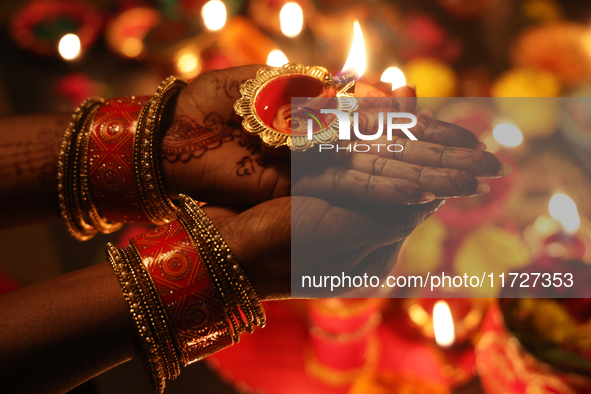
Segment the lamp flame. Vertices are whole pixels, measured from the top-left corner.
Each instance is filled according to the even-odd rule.
[[[226,8],[223,2],[219,0],[211,0],[204,5],[202,9],[202,17],[207,28],[212,31],[216,31],[221,29],[226,23],[227,13]]]
[[[303,11],[300,5],[294,2],[287,2],[282,8],[280,12],[280,18],[281,30],[284,35],[288,37],[294,37],[301,33],[304,19],[303,15]]]
[[[561,193],[557,193],[551,199],[549,205],[549,214],[555,219],[561,222],[565,233],[572,234],[576,233],[580,226],[581,222],[576,205],[572,199],[566,195]]]
[[[515,147],[520,145],[523,141],[523,135],[519,128],[514,125],[507,123],[499,123],[493,130],[493,138],[500,144],[506,147]]]
[[[267,58],[267,65],[274,67],[280,67],[285,64],[289,62],[285,54],[281,51],[277,49],[275,49],[270,52]]]
[[[447,348],[451,346],[455,341],[454,323],[449,306],[445,301],[441,300],[436,302],[433,309],[433,321],[435,338],[437,343],[440,347]]]
[[[80,40],[78,36],[74,34],[65,34],[60,40],[58,46],[58,50],[63,59],[68,60],[72,60],[78,57],[80,53],[81,49],[81,44]]]
[[[366,63],[365,48],[363,34],[358,21],[355,21],[354,26],[354,38],[348,58],[340,74],[340,75],[349,74],[354,74],[357,80],[361,78],[366,68]]]
[[[403,72],[397,67],[389,67],[382,73],[381,77],[381,81],[387,83],[392,83],[392,91],[398,88],[406,85],[406,79]]]

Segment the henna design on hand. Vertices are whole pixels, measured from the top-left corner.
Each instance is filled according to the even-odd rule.
[[[162,157],[170,163],[181,162],[186,163],[192,158],[201,158],[207,151],[217,149],[224,143],[236,140],[240,146],[245,147],[250,151],[254,150],[244,138],[240,129],[235,127],[230,123],[224,123],[221,115],[212,112],[205,117],[203,124],[200,124],[191,118],[186,116],[180,116],[174,119],[163,140],[161,151]]]
[[[260,167],[267,168],[269,164],[269,159],[260,157],[258,158],[253,158],[249,156],[244,156],[237,164],[240,166],[236,170],[236,175],[240,176],[249,175],[256,172],[255,163],[259,165]]]
[[[0,144],[0,179],[15,176],[20,176],[24,173],[36,174],[37,180],[44,185],[49,185],[56,182],[57,166],[57,159],[59,152],[62,137],[67,125],[58,120],[55,124],[56,128],[44,128],[38,131],[37,136],[37,140],[33,142],[29,142],[20,141]]]

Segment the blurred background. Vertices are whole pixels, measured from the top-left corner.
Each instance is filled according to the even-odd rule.
[[[343,68],[351,49],[354,21],[359,21],[364,37],[367,67],[360,82],[369,85],[382,80],[397,86],[415,86],[420,106],[428,107],[436,117],[467,127],[515,169],[511,176],[491,182],[491,194],[462,202],[452,201],[408,238],[395,273],[403,275],[428,272],[479,272],[493,265],[500,272],[545,272],[562,263],[581,280],[589,279],[591,217],[591,100],[585,98],[591,91],[591,3],[572,0],[407,0],[385,1],[323,0],[248,0],[73,1],[63,0],[19,1],[3,0],[0,5],[0,115],[72,111],[88,96],[152,95],[161,80],[172,73],[191,79],[209,70],[256,63],[279,66],[288,61],[325,67],[335,75]],[[446,298],[444,293],[437,299],[418,298],[292,301],[268,304],[269,328],[244,336],[240,344],[187,368],[178,380],[170,383],[166,393],[489,393],[591,393],[591,298],[498,300]],[[149,227],[129,226],[113,236],[100,235],[83,244],[70,238],[61,222],[7,230],[0,235],[0,292],[35,283],[103,261],[106,241],[120,244]],[[116,368],[73,391],[80,393],[152,393],[139,362],[134,361]],[[471,97],[520,98],[490,101]]]

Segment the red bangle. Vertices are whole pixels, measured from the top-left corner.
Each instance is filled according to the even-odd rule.
[[[133,145],[136,126],[140,113],[144,105],[150,98],[149,96],[135,97],[127,97],[110,99],[102,105],[94,120],[89,143],[88,160],[89,176],[92,187],[91,193],[101,215],[112,223],[129,222],[150,222],[143,209],[141,201],[136,190],[133,177]]]
[[[202,359],[233,344],[232,331],[217,290],[212,281],[209,273],[184,226],[176,220],[143,234],[132,238],[131,243],[137,250],[143,262],[152,278],[164,304],[168,318],[175,333],[183,358],[183,363],[186,365]]]

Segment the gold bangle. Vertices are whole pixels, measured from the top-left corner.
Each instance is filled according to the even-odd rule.
[[[177,218],[187,231],[193,243],[193,245],[198,251],[210,275],[222,302],[223,309],[227,319],[232,326],[232,339],[234,343],[238,343],[240,339],[240,335],[244,332],[245,326],[240,318],[240,313],[238,305],[234,297],[230,294],[225,289],[230,287],[224,285],[224,280],[215,268],[215,262],[209,250],[206,246],[207,242],[202,236],[203,232],[202,224],[189,217],[182,211],[182,203],[177,213]]]
[[[81,130],[81,126],[88,124],[85,121],[90,113],[102,103],[102,99],[88,99],[80,105],[73,115],[70,123],[67,128],[62,141],[60,151],[58,162],[57,176],[58,182],[58,196],[60,211],[62,217],[70,234],[79,240],[83,241],[89,239],[97,233],[96,229],[84,221],[80,211],[76,207],[80,207],[80,202],[76,187],[78,182],[78,174],[76,170],[77,163],[75,156],[77,149],[78,134]]]
[[[246,275],[236,260],[231,251],[209,218],[201,208],[191,199],[186,196],[182,196],[184,206],[192,213],[193,217],[203,223],[204,227],[213,243],[214,253],[218,264],[234,288],[236,292],[242,296],[243,305],[250,309],[255,319],[254,321],[257,326],[264,327],[266,323],[266,316],[264,310],[256,293]]]
[[[158,153],[159,129],[165,107],[171,97],[188,85],[185,81],[175,77],[169,77],[161,84],[156,93],[144,106],[140,114],[134,139],[134,177],[139,195],[145,212],[152,223],[159,225],[164,224],[175,218],[175,206],[167,195],[162,179]]]
[[[113,268],[123,292],[124,297],[130,307],[130,311],[139,337],[142,350],[142,361],[146,370],[151,383],[158,393],[163,393],[165,386],[165,378],[162,360],[158,353],[158,346],[148,320],[147,319],[148,315],[141,300],[141,292],[136,283],[133,273],[128,263],[126,253],[121,253],[113,244],[107,243],[107,257]]]
[[[264,327],[266,323],[266,315],[258,297],[250,282],[223,239],[207,215],[193,200],[186,196],[180,195],[181,203],[178,210],[179,218],[188,222],[194,222],[195,226],[188,226],[189,232],[202,239],[198,246],[213,258],[215,262],[208,267],[218,279],[219,283],[224,287],[223,291],[228,294],[227,299],[232,305],[231,309],[238,320],[242,321],[242,315],[235,310],[239,308],[247,319],[243,326],[247,331],[252,332],[253,324],[260,327]]]
[[[180,351],[180,347],[172,330],[161,299],[153,281],[145,266],[142,261],[141,256],[137,250],[134,243],[132,241],[129,246],[121,249],[123,253],[127,254],[130,266],[135,274],[134,276],[144,295],[144,300],[150,316],[150,320],[154,328],[157,338],[158,347],[164,360],[167,379],[176,379],[180,373],[180,369],[182,356]]]
[[[89,162],[88,158],[89,152],[89,145],[92,132],[92,128],[87,125],[80,134],[81,142],[79,143],[80,155],[79,167],[80,171],[80,192],[82,203],[93,225],[99,232],[107,234],[119,230],[123,225],[123,223],[109,223],[107,219],[101,217],[89,186]],[[89,126],[91,126],[97,113],[100,108],[97,108],[90,118]],[[103,104],[104,100],[100,102]]]

